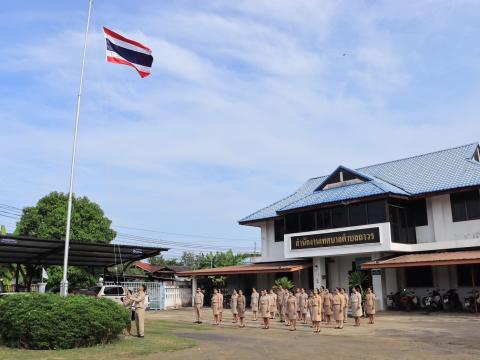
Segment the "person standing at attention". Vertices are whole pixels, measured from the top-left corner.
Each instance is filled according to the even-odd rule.
[[[263,329],[269,329],[270,308],[269,307],[270,303],[269,296],[267,292],[267,290],[261,290],[261,295],[259,300],[260,312],[263,319]]]
[[[297,296],[293,295],[293,293],[290,293],[287,303],[288,312],[288,316],[290,325],[290,331],[292,331],[296,330],[296,324],[298,311],[297,313]]]
[[[197,288],[196,291],[194,298],[194,305],[196,317],[196,322],[197,324],[201,324],[202,322],[200,318],[201,316],[201,309],[203,308],[204,302],[204,296],[200,288]]]
[[[246,306],[246,299],[244,295],[242,290],[239,290],[238,293],[237,306],[237,310],[238,316],[240,320],[240,328],[244,328],[245,326],[244,322]]]
[[[307,324],[308,303],[308,295],[303,287],[301,290],[300,298],[300,302],[298,306],[299,306],[301,315],[301,319],[303,322],[303,324]]]
[[[231,309],[233,317],[233,323],[237,323],[238,321],[238,312],[237,308],[238,294],[235,288],[232,292],[230,304]]]
[[[344,317],[343,313],[344,309],[344,301],[345,303],[344,297],[341,293],[340,288],[336,288],[335,290],[335,294],[333,297],[333,308],[334,318],[336,322],[336,324],[335,328],[338,329],[343,329],[343,325]]]
[[[314,292],[311,300],[312,316],[312,321],[315,333],[320,333],[321,331],[321,327],[320,329],[321,324],[322,304],[322,298],[319,293],[318,290],[314,290]]]
[[[284,295],[283,302],[283,315],[284,321],[287,323],[284,325],[289,326],[289,322],[287,305],[288,299],[290,295],[290,291],[286,289],[284,289],[284,292],[283,297]]]
[[[323,307],[325,320],[327,324],[328,325],[332,325],[332,321],[333,309],[332,310],[333,304],[333,297],[331,293],[330,293],[328,289],[325,289],[322,301],[323,303]]]
[[[280,322],[284,322],[284,313],[283,306],[284,296],[284,291],[282,287],[283,286],[279,286],[277,290],[277,308],[280,319]]]
[[[362,315],[362,302],[361,295],[357,288],[353,287],[352,292],[350,298],[350,305],[352,312],[352,317],[353,315],[355,321],[355,325],[353,326],[360,326],[360,318]]]
[[[313,313],[312,302],[315,289],[314,291],[310,291],[308,297],[307,303],[307,307],[309,314],[311,322],[312,322],[311,326],[313,329],[314,325],[313,318]]]
[[[296,319],[301,319],[301,310],[299,306],[300,302],[301,292],[300,288],[297,288],[296,291],[295,295],[296,301],[297,316]]]
[[[344,314],[344,318],[343,323],[346,323],[348,318],[348,314],[349,298],[347,293],[346,292],[345,288],[342,288],[341,291],[342,296],[343,294],[344,300],[344,310],[343,308]]]
[[[218,291],[218,299],[219,297],[218,304],[219,318],[219,322],[222,322],[223,315],[224,301],[224,296],[220,288]]]
[[[255,288],[252,289],[251,302],[251,306],[253,314],[253,321],[257,321],[258,319],[259,301],[259,295]]]
[[[135,320],[137,332],[137,337],[144,338],[144,325],[145,305],[146,289],[146,285],[142,284],[137,290],[137,293],[130,295],[126,295],[131,299],[132,303],[135,308]]]
[[[371,287],[367,288],[367,292],[365,304],[366,312],[369,318],[369,324],[374,324],[375,317],[376,311],[376,297]]]
[[[213,291],[213,293],[211,301],[211,307],[213,312],[214,320],[214,325],[218,326],[219,324],[220,319],[219,318],[219,299],[218,290],[215,288]]]
[[[273,290],[272,288],[270,291],[269,297],[270,299],[270,318],[273,319],[276,317],[277,309],[277,296]]]

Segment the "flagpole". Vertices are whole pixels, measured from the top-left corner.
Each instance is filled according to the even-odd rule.
[[[60,296],[67,296],[68,290],[67,269],[68,271],[68,257],[70,237],[71,223],[72,203],[74,184],[77,138],[79,123],[81,98],[83,87],[83,80],[87,45],[88,35],[90,23],[93,0],[89,0],[88,12],[86,29],[84,39],[84,44],[80,78],[79,89],[77,100],[76,116],[73,141],[70,176],[69,191],[67,213],[67,217],[65,243],[63,273],[60,289]]]

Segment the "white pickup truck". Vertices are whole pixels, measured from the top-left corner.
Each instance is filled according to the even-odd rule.
[[[123,298],[127,295],[123,287],[118,285],[104,285],[102,286],[95,286],[88,289],[78,291],[78,294],[85,295],[100,297],[104,297],[112,300],[117,303],[122,304]],[[146,297],[146,308],[148,309],[149,304],[148,295]]]

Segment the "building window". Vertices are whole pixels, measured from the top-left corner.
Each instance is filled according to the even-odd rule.
[[[298,214],[290,214],[285,216],[285,220],[286,224],[285,225],[286,233],[288,234],[292,233],[296,233],[300,231],[299,216]]]
[[[367,224],[367,217],[366,204],[364,203],[360,203],[356,204],[353,204],[349,206],[349,214],[350,226],[364,225]]]
[[[305,212],[300,214],[300,231],[303,232],[311,231],[315,230],[315,212]]]
[[[428,225],[428,219],[426,205],[426,199],[422,199],[414,201],[410,204],[410,206],[411,210],[412,208],[415,224],[415,226],[424,226]]]
[[[329,209],[323,209],[316,212],[317,222],[317,230],[321,230],[328,229],[332,227],[331,210]]]
[[[416,244],[416,235],[414,219],[413,213],[408,207],[397,205],[398,201],[392,201],[389,205],[389,214],[392,238],[392,242],[398,243],[411,244]]]
[[[367,210],[368,224],[382,223],[387,221],[386,210],[386,203],[384,200],[369,202],[365,205],[367,206]]]
[[[405,267],[406,283],[406,287],[410,288],[425,287],[433,287],[433,278],[432,267]]]
[[[478,282],[480,278],[480,265],[477,264],[473,265],[457,265],[457,286],[462,287],[472,287],[472,284],[478,285]],[[472,269],[473,271],[473,280],[472,277]]]
[[[453,222],[465,221],[470,220],[480,219],[480,194],[479,190],[472,190],[474,191],[469,191],[453,193],[450,194],[450,198],[452,211],[452,216]]]
[[[346,206],[339,206],[341,207],[336,207],[332,209],[332,224],[333,228],[338,228],[345,227],[349,226],[348,221],[349,223],[348,214],[348,207]]]
[[[285,224],[284,219],[279,219],[274,221],[274,238],[275,242],[280,242],[284,241],[285,228]]]

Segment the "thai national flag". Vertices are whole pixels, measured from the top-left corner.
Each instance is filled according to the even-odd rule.
[[[106,40],[107,49],[106,50],[106,58],[107,62],[111,62],[119,64],[129,65],[135,68],[142,78],[150,75],[151,67],[153,62],[153,58],[151,54],[151,49],[138,42],[126,38],[119,34],[114,32],[104,26],[104,33]]]

